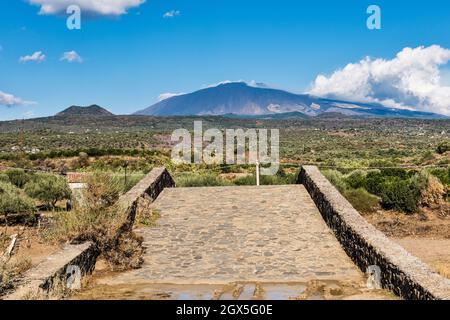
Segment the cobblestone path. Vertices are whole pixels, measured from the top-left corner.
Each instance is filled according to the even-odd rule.
[[[136,232],[143,236],[146,249],[143,268],[118,274],[97,277],[94,285],[74,298],[103,299],[297,299],[391,299],[391,295],[383,291],[371,291],[366,288],[364,276],[347,256],[326,224],[303,185],[283,185],[285,186],[186,188],[165,189],[153,204],[153,209],[159,216],[155,226],[141,229]]]

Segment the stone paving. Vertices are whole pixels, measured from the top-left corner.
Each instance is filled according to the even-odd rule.
[[[329,280],[361,283],[365,278],[344,252],[332,233],[323,220],[318,210],[303,185],[286,185],[284,186],[188,188],[173,188],[165,189],[153,204],[153,208],[160,216],[155,227],[144,228],[138,231],[143,237],[146,249],[145,262],[141,269],[124,273],[108,281],[117,284],[147,282],[173,284],[224,284],[241,281],[250,282],[269,282],[276,283],[299,282],[305,283],[312,280]]]

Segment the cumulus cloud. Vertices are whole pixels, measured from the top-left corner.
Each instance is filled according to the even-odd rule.
[[[26,101],[22,99],[11,94],[6,93],[2,91],[0,91],[0,105],[11,107],[21,105],[28,105],[35,104],[35,102],[30,101]]]
[[[66,61],[70,63],[76,62],[78,63],[82,63],[83,61],[82,57],[75,51],[73,49],[72,51],[66,52],[65,51],[60,59],[60,61]]]
[[[19,61],[24,63],[27,62],[35,62],[39,63],[44,61],[46,57],[42,52],[43,51],[37,51],[30,55],[27,55],[20,57]]]
[[[105,15],[116,16],[126,14],[129,8],[138,7],[146,1],[144,0],[28,0],[31,4],[40,6],[39,14],[45,15],[58,14],[63,14],[70,5],[78,5],[82,11],[98,15]]]
[[[450,115],[450,86],[443,78],[443,68],[450,60],[450,50],[436,45],[427,47],[405,48],[397,54],[395,58],[388,60],[379,58],[375,59],[368,57],[356,63],[351,63],[328,76],[318,75],[308,93],[324,97],[349,100],[361,102],[376,102],[392,107],[432,112]]]
[[[173,18],[177,16],[180,16],[181,14],[182,13],[178,10],[173,10],[169,11],[165,13],[164,13],[163,17],[166,18]]]

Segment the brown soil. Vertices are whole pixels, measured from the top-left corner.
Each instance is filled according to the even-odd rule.
[[[403,213],[391,211],[379,211],[375,213],[365,215],[366,219],[393,240],[403,246],[406,250],[426,263],[436,272],[450,279],[450,216],[448,213],[449,204],[445,204],[432,209],[428,208],[422,208],[417,214],[411,215],[406,215]]]
[[[19,235],[13,252],[12,258],[17,257],[25,257],[31,260],[31,265],[33,266],[41,262],[51,254],[58,250],[58,246],[45,243],[41,238],[39,229],[34,227],[17,226],[9,227],[0,226],[0,252],[3,253],[10,243],[10,236],[14,234]]]
[[[445,277],[450,278],[450,239],[441,239],[415,238],[408,237],[406,238],[393,238],[391,239],[403,246],[406,250],[422,260],[422,261],[426,263],[435,271]]]
[[[450,216],[448,213],[449,206],[447,205],[437,207],[433,209],[423,208],[417,213],[412,215],[407,215],[403,213],[394,211],[385,211],[379,210],[374,213],[363,215],[367,220],[376,227],[390,237],[400,238],[409,237],[421,237],[441,239],[450,239]]]
[[[246,173],[222,173],[224,174],[219,174],[219,177],[224,180],[231,181],[232,181],[239,178],[244,178],[252,174]]]

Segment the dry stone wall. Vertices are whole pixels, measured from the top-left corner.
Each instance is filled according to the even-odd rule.
[[[432,271],[429,266],[410,254],[402,247],[389,239],[381,232],[367,222],[321,173],[316,166],[304,166],[299,175],[297,182],[304,185],[327,223],[332,230],[346,252],[364,273],[369,266],[378,266],[381,271],[381,282],[383,287],[406,299],[450,299],[450,280]]]

